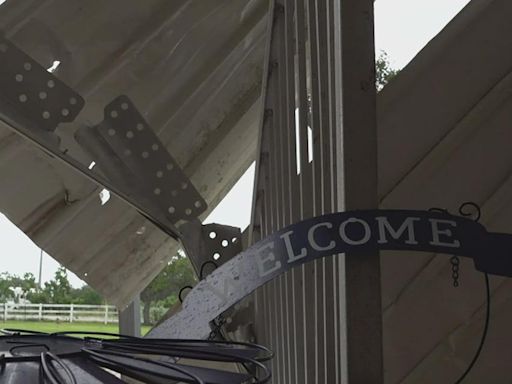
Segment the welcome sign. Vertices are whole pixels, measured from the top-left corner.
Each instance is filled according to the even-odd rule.
[[[182,311],[162,324],[150,333],[149,337],[202,338],[209,333],[209,322],[264,284],[284,272],[304,263],[323,257],[342,253],[357,254],[386,250],[420,251],[469,257],[473,259],[477,270],[487,273],[512,277],[512,235],[488,232],[482,225],[470,219],[441,212],[405,210],[361,210],[319,216],[290,226],[257,243],[223,265],[197,284],[185,299]]]

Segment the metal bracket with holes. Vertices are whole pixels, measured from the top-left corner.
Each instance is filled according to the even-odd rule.
[[[0,102],[3,114],[7,116],[7,120],[20,121],[37,136],[51,146],[58,146],[59,138],[52,133],[61,122],[73,122],[84,106],[84,101],[82,97],[9,41],[0,35],[0,56],[2,64],[0,68]]]
[[[181,227],[182,233],[182,241],[186,249],[188,255],[198,276],[200,276],[202,267],[208,263],[219,266],[230,260],[242,251],[242,237],[240,228],[217,224],[212,224],[202,225],[197,219],[185,224]],[[203,273],[203,277],[212,272],[211,268],[205,269],[207,273]]]
[[[105,107],[104,121],[94,127],[83,127],[78,130],[76,136],[77,141],[91,154],[101,171],[111,180],[121,184],[130,190],[135,190],[137,194],[150,202],[154,209],[164,212],[167,219],[174,224],[180,221],[189,221],[204,212],[207,206],[205,202],[187,177],[128,97],[120,96]]]
[[[240,228],[217,224],[208,224],[202,226],[202,234],[207,247],[207,255],[211,257],[217,263],[222,264],[240,253],[242,249],[241,232]]]
[[[43,150],[52,154],[55,158],[64,163],[90,180],[106,188],[135,209],[171,237],[180,238],[179,232],[174,226],[161,212],[147,211],[147,205],[131,192],[114,182],[95,172],[91,172],[86,166],[60,149],[60,138],[53,132],[60,123],[74,121],[84,106],[84,101],[82,97],[9,41],[0,34],[0,56],[2,63],[0,70],[0,120],[13,130]]]

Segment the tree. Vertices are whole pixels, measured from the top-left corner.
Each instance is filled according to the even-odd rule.
[[[387,53],[382,50],[379,55],[376,59],[376,87],[378,92],[383,89],[385,85],[399,73],[399,70],[392,69],[389,60]]]
[[[88,285],[85,285],[80,288],[73,289],[71,293],[72,295],[72,303],[75,304],[100,305],[106,303],[102,296],[93,289]]]
[[[100,295],[89,286],[85,285],[80,288],[73,288],[68,279],[67,271],[64,267],[60,267],[55,273],[54,277],[51,281],[46,282],[43,289],[36,291],[32,290],[26,297],[33,303],[52,304],[81,304],[100,305],[104,303],[102,296]],[[30,285],[31,279],[29,278],[26,284]],[[25,277],[31,277],[26,274]]]
[[[71,303],[72,294],[72,288],[69,282],[67,274],[67,270],[62,266],[57,269],[54,276],[54,279],[50,281],[45,283],[44,291],[46,291],[49,297],[50,303],[54,304],[67,303],[65,304]]]
[[[174,305],[178,299],[178,294],[182,287],[190,285],[194,286],[197,280],[189,260],[184,254],[179,253],[171,259],[166,266],[141,293],[140,298],[144,305],[143,314],[143,322],[146,324],[151,324],[150,310],[153,303],[160,302],[167,307]]]
[[[4,272],[0,274],[0,300],[1,302],[5,302],[14,297],[14,294],[12,290],[12,277],[9,273],[5,272]]]
[[[16,286],[21,287],[24,293],[28,293],[29,292],[37,289],[38,287],[35,276],[31,273],[25,273],[22,278],[20,278],[16,276],[14,277],[13,282]]]
[[[11,275],[6,272],[0,273],[0,301],[5,302],[9,300],[17,300],[14,289],[16,288],[20,288],[23,296],[27,296],[37,288],[37,284],[34,275],[30,273],[25,273],[23,277],[20,277],[16,275]]]

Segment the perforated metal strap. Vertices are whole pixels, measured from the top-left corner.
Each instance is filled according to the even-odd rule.
[[[124,178],[121,182],[126,186],[135,190],[153,204],[158,206],[170,222],[176,223],[182,220],[191,220],[204,212],[207,206],[203,199],[187,177],[128,97],[120,96],[105,107],[104,121],[94,128],[84,128],[89,132],[79,132],[77,139],[81,144],[85,144],[83,137],[96,141],[96,145],[89,143],[88,150],[92,153],[99,168],[112,180]]]
[[[185,247],[187,254],[191,261],[198,276],[204,278],[215,269],[214,266],[220,266],[234,257],[242,251],[242,237],[240,228],[217,224],[209,224],[203,225],[197,220],[185,224],[181,227],[182,233],[182,241]]]
[[[84,106],[84,99],[43,67],[0,34],[0,111],[0,120],[32,143],[48,152],[84,176],[108,189],[137,210],[165,232],[175,238],[179,238],[179,233],[169,220],[161,214],[159,210],[150,212],[145,208],[149,205],[144,201],[140,201],[135,194],[129,193],[116,183],[88,169],[81,163],[61,150],[59,146],[60,139],[54,132],[59,123],[74,121]]]
[[[208,224],[202,226],[202,234],[207,247],[207,255],[218,264],[221,264],[231,259],[242,251],[241,231],[240,228],[217,224]]]
[[[73,122],[85,104],[82,97],[49,72],[38,63],[2,36],[0,36],[0,82],[0,98],[12,108],[11,112],[17,112],[32,122],[32,129],[39,130],[54,131],[60,122]]]

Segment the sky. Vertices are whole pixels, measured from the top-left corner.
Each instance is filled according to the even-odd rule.
[[[375,0],[375,18],[376,52],[385,51],[389,57],[392,67],[396,69],[403,68],[434,36],[438,34],[451,19],[467,4],[470,0]],[[39,267],[40,250],[25,234],[18,229],[4,216],[0,214],[0,272],[6,271],[10,273],[21,275],[26,272],[32,272],[37,278]],[[220,204],[205,221],[205,223],[214,222],[244,228],[249,224],[254,174],[254,163]],[[45,254],[43,258],[43,269],[42,278],[43,282],[51,279],[59,264],[49,256]],[[70,281],[75,286],[80,286],[84,283],[73,274],[69,273]],[[0,4],[6,0],[0,0]]]
[[[382,50],[387,53],[394,68],[402,68],[434,37],[445,27],[450,20],[468,4],[470,0],[375,0],[375,39],[377,52]]]

